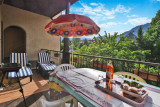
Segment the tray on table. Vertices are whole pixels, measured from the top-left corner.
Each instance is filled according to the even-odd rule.
[[[106,84],[105,79],[101,81],[96,81],[95,84],[96,84],[96,88],[97,88],[109,94],[114,97],[127,103],[133,106],[140,107],[144,107],[145,103],[147,99],[148,94],[147,90],[143,95],[139,95],[135,93],[131,92],[121,88],[122,87],[120,83],[116,81],[114,81],[116,82],[112,84],[112,91],[110,91],[110,90],[106,88]]]

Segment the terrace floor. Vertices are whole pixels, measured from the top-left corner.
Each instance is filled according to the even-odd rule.
[[[41,101],[39,100],[43,99],[47,99],[48,101],[49,97],[49,86],[47,80],[46,80],[39,75],[36,71],[37,70],[33,70],[33,80],[30,84],[29,79],[29,77],[22,79],[21,80],[22,85],[26,101],[27,105],[27,106],[32,107],[42,107]],[[0,107],[24,107],[24,103],[23,100],[22,95],[19,91],[19,87],[18,83],[14,83],[14,84],[8,87],[3,90],[0,91]],[[7,81],[6,79],[4,82]]]

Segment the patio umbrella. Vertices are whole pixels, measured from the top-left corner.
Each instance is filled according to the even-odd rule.
[[[66,38],[71,37],[75,38],[79,37],[92,35],[95,34],[99,34],[97,33],[101,30],[100,29],[93,20],[92,20],[88,17],[83,15],[73,14],[65,14],[67,15],[62,15],[57,18],[52,20],[50,23],[45,26],[45,30],[50,34],[54,36],[60,36]],[[73,60],[73,44],[72,46],[72,62]]]

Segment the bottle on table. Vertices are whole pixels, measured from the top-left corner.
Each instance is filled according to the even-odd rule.
[[[110,82],[113,78],[114,68],[112,64],[112,61],[110,59],[108,65],[107,63],[106,74],[106,82],[107,90],[108,88],[111,92],[112,90],[112,83]]]

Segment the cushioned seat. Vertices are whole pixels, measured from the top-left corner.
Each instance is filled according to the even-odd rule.
[[[54,70],[56,67],[57,66],[50,61],[50,57],[49,53],[38,53],[38,65],[37,63],[38,67],[39,74],[40,72],[42,76],[48,78],[49,76],[50,71],[54,71]]]
[[[32,75],[32,71],[31,70],[29,67],[22,67],[20,70],[19,68],[18,77],[24,77]],[[17,76],[16,77],[16,72],[10,72],[8,76],[10,78],[16,78]]]
[[[46,71],[50,70],[54,70],[56,67],[56,65],[52,64],[40,64],[41,67]]]

